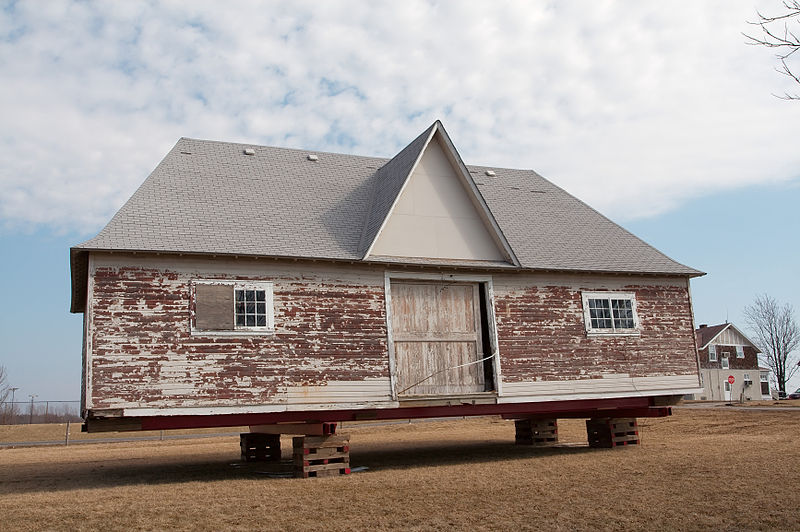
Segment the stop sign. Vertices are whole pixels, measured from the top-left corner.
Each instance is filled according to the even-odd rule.
[[[734,384],[735,380],[734,376],[730,375],[728,378],[728,383],[730,384]]]

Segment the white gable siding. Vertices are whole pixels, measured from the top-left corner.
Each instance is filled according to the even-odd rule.
[[[372,250],[372,254],[385,256],[502,261],[506,260],[494,241],[460,179],[436,138],[428,145]]]
[[[735,331],[731,326],[721,333],[713,340],[712,344],[717,345],[732,345],[753,346],[744,336]]]

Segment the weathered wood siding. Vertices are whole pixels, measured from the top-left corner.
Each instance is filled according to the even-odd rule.
[[[383,281],[383,271],[363,269],[358,273],[335,267],[281,265],[273,261],[232,260],[205,260],[171,257],[135,257],[120,255],[95,255],[93,262],[94,283],[91,298],[91,348],[89,409],[109,408],[223,406],[298,403],[343,403],[362,401],[390,400]],[[194,279],[240,279],[273,281],[276,333],[262,336],[223,337],[210,334],[190,334],[190,284]]]
[[[384,267],[363,264],[345,265],[259,260],[93,253],[91,258],[86,341],[86,407],[93,410],[124,409],[126,413],[146,409],[206,408],[215,412],[256,411],[273,408],[347,408],[396,406],[391,391]],[[501,380],[498,387],[501,402],[530,401],[668,394],[699,386],[688,286],[686,279],[603,275],[592,276],[515,273],[490,276],[497,327]],[[191,283],[197,279],[264,280],[274,284],[275,333],[262,336],[230,336],[190,333]],[[640,337],[587,337],[584,326],[581,291],[616,290],[635,293],[642,327]]]
[[[698,370],[687,279],[601,275],[552,275],[540,274],[535,276],[515,275],[494,276],[494,301],[501,359],[504,395],[511,397],[574,394],[587,395],[611,392],[632,392],[698,386]],[[608,290],[635,293],[641,327],[640,336],[592,337],[586,335],[581,292]]]

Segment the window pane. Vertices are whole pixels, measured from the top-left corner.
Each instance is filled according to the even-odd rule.
[[[267,327],[267,293],[270,290],[251,288],[253,289],[240,288],[235,290],[235,303],[234,307],[235,323],[237,327]]]
[[[634,324],[632,308],[632,302],[629,300],[614,299],[616,300],[611,300],[612,309],[614,318],[614,324],[615,328],[634,328]]]
[[[605,299],[589,299],[589,309],[592,328],[612,328],[611,314],[609,306],[609,301]]]

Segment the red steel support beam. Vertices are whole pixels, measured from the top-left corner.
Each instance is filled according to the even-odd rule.
[[[417,418],[498,415],[511,419],[540,417],[559,418],[657,417],[671,416],[671,408],[651,406],[651,397],[630,398],[498,404],[458,404],[446,406],[405,407],[385,409],[372,409],[297,411],[269,413],[165,416],[141,417],[141,430],[151,430],[269,425],[279,423],[324,423],[344,421],[408,419]]]

